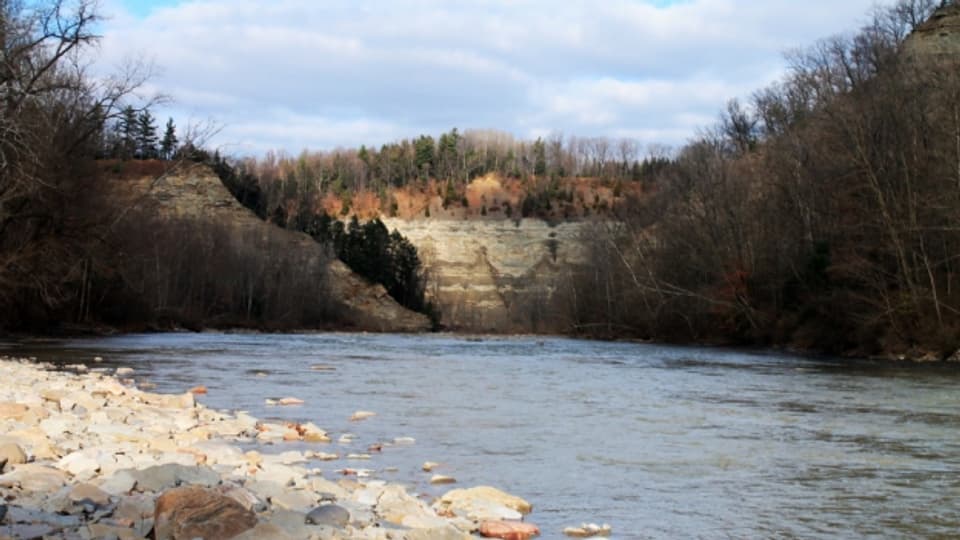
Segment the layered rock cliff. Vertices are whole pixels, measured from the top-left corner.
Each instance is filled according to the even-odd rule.
[[[391,230],[396,229],[416,246],[427,273],[428,295],[440,310],[441,322],[446,328],[475,332],[527,332],[554,333],[569,330],[570,322],[567,318],[569,303],[573,301],[568,292],[573,270],[587,258],[585,238],[591,225],[585,222],[568,222],[552,225],[540,220],[417,220],[385,219],[384,223]]]
[[[317,302],[333,303],[340,318],[352,326],[362,330],[396,332],[412,332],[429,330],[431,325],[428,317],[403,308],[378,284],[371,284],[353,272],[340,261],[326,253],[324,247],[312,240],[308,235],[286,230],[266,223],[236,201],[213,172],[204,166],[191,166],[157,178],[147,178],[134,181],[116,180],[117,203],[123,210],[146,210],[168,219],[186,219],[216,224],[230,231],[226,238],[221,238],[235,250],[249,249],[252,244],[263,250],[280,250],[296,254],[298,267],[306,279],[326,279],[329,298],[316,298]]]

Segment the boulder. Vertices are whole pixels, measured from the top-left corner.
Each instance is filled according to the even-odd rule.
[[[156,540],[188,540],[201,537],[206,540],[226,540],[252,529],[258,524],[255,514],[233,499],[213,490],[194,486],[169,489],[157,499],[154,516],[154,532]]]
[[[306,517],[306,523],[313,525],[323,525],[338,528],[345,528],[350,521],[350,515],[349,511],[342,507],[334,504],[328,504],[319,506],[310,511]]]
[[[479,531],[482,537],[497,538],[505,540],[526,540],[540,534],[539,528],[533,524],[511,521],[486,521],[481,523]]]
[[[434,505],[438,513],[445,515],[453,514],[477,521],[492,521],[520,519],[524,515],[532,511],[532,506],[527,501],[494,488],[485,486],[466,489],[455,489],[443,495]]]

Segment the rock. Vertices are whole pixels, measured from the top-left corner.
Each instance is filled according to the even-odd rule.
[[[394,439],[394,444],[399,445],[412,445],[416,443],[416,439],[412,437],[398,437]]]
[[[268,500],[273,498],[282,496],[286,489],[287,489],[285,485],[270,481],[266,481],[256,480],[258,481],[248,482],[245,486],[247,489],[258,497],[263,500]]]
[[[0,487],[11,487],[19,485],[22,491],[32,493],[51,493],[56,491],[67,484],[67,475],[60,470],[37,464],[27,464],[17,466],[15,470],[0,477]]]
[[[285,490],[285,491],[271,498],[271,503],[276,507],[282,509],[298,511],[306,511],[314,506],[317,501],[316,497],[301,490]]]
[[[58,462],[56,466],[60,469],[69,472],[72,476],[84,479],[92,478],[100,469],[100,464],[97,458],[97,451],[80,450],[67,455]]]
[[[117,496],[129,494],[133,490],[136,485],[137,480],[130,472],[125,470],[116,472],[109,478],[104,481],[99,485],[100,489],[109,494]]]
[[[336,371],[336,367],[326,364],[314,364],[309,367],[313,371],[318,371],[325,372]]]
[[[120,367],[116,369],[115,374],[118,377],[128,376],[134,374],[134,369],[129,367]]]
[[[178,464],[164,464],[145,468],[147,469],[127,471],[136,480],[137,489],[141,491],[152,491],[157,492],[183,484],[197,485],[211,487],[220,483],[220,477],[216,472],[206,467],[186,466]]]
[[[247,489],[239,487],[232,487],[224,493],[227,496],[232,498],[241,504],[245,509],[257,512],[266,511],[267,505],[251,491]]]
[[[407,531],[403,537],[406,540],[471,540],[476,538],[466,532],[460,530],[455,527],[447,525],[447,526],[431,528],[414,528],[413,530]]]
[[[567,536],[579,538],[598,537],[596,536],[608,537],[612,532],[612,527],[606,523],[601,526],[593,523],[589,524],[585,523],[577,527],[567,527],[563,529],[563,534]]]
[[[118,540],[139,540],[145,538],[135,530],[125,527],[115,526],[102,523],[96,523],[87,525],[86,529],[90,539],[102,539],[115,538]]]
[[[309,442],[316,442],[329,443],[331,440],[326,431],[311,423],[308,423],[301,425],[301,431],[304,441]]]
[[[140,536],[145,536],[153,529],[156,497],[152,495],[144,494],[136,494],[136,495],[124,497],[120,500],[113,512],[112,517],[117,523],[133,528]]]
[[[435,485],[450,484],[456,483],[456,479],[454,477],[442,475],[433,475],[430,480],[430,483]]]
[[[29,407],[21,403],[9,402],[0,402],[0,420],[21,420],[28,411]]]
[[[296,480],[301,478],[307,473],[305,469],[298,467],[294,467],[278,463],[271,463],[265,462],[260,465],[262,470],[257,473],[257,480],[264,481],[274,482],[282,486],[286,486],[291,484]]]
[[[487,486],[480,486],[475,488],[451,490],[442,496],[436,504],[447,510],[456,511],[462,509],[468,509],[477,503],[491,503],[511,509],[525,515],[532,511],[532,505],[521,498],[506,493],[498,489]]]
[[[539,528],[532,524],[512,521],[485,521],[481,523],[479,531],[482,537],[497,538],[505,540],[526,540],[540,534]]]
[[[394,485],[385,486],[376,498],[375,512],[385,521],[399,525],[404,524],[404,520],[417,517],[431,518],[436,517],[436,513],[426,506],[424,502],[410,495],[402,486]],[[355,498],[361,497],[362,493],[354,493]]]
[[[350,523],[350,512],[341,506],[333,504],[327,504],[316,507],[307,514],[306,519],[306,524],[317,525],[324,525],[339,528],[344,528]]]
[[[311,459],[316,459],[322,461],[331,461],[339,459],[339,454],[333,453],[315,452],[310,454]]]
[[[162,494],[156,502],[154,531],[156,540],[187,540],[199,537],[208,540],[230,539],[257,526],[257,519],[253,512],[246,509],[238,502],[213,490],[193,486],[170,489]]]
[[[365,420],[372,417],[376,416],[376,413],[368,411],[357,411],[352,414],[349,420],[353,422]]]
[[[277,404],[281,406],[288,406],[303,405],[305,402],[301,399],[293,397],[285,397],[277,400]]]
[[[190,393],[196,395],[203,395],[208,393],[208,388],[202,385],[198,385],[187,391]]]
[[[422,465],[422,470],[425,472],[429,472],[433,471],[433,469],[439,466],[439,463],[433,462],[428,462],[430,461],[426,462]]]
[[[459,516],[476,522],[487,521],[512,521],[522,519],[524,513],[529,513],[532,509],[531,505],[522,499],[487,486],[473,488],[453,490],[443,495],[433,506],[437,513],[446,516]]]
[[[104,507],[110,503],[110,495],[99,488],[91,484],[78,484],[71,489],[69,493],[69,499],[74,502],[82,504],[91,503],[100,507]]]
[[[289,534],[286,530],[279,526],[271,523],[259,523],[257,526],[237,536],[232,540],[298,540]]]
[[[306,521],[307,514],[300,512],[288,510],[278,509],[269,514],[269,522],[274,525],[279,527],[285,531],[288,535],[298,539],[313,538],[313,531],[310,530],[312,526],[308,525]],[[330,538],[328,536],[323,538]]]
[[[22,447],[14,443],[5,443],[0,445],[0,459],[5,465],[0,466],[0,470],[2,470],[6,467],[23,464],[27,462],[27,456]]]

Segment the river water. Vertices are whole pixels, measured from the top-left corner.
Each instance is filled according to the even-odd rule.
[[[457,477],[459,487],[489,484],[532,501],[535,512],[527,519],[541,526],[544,538],[558,538],[563,527],[583,522],[610,523],[616,538],[943,538],[960,536],[960,368],[803,358],[783,354],[540,338],[328,334],[308,335],[164,334],[12,343],[0,346],[3,354],[30,354],[47,361],[92,363],[93,356],[103,356],[105,365],[134,367],[137,379],[156,383],[158,391],[180,392],[201,383],[210,389],[200,400],[213,408],[248,410],[257,417],[311,421],[330,431],[335,443],[310,447],[324,452],[363,452],[373,443],[411,436],[415,444],[387,446],[370,461],[338,461],[321,464],[329,479],[342,467],[375,469],[378,478],[407,483],[416,494],[438,495],[451,486],[433,487],[420,465],[427,460],[443,464],[434,472]],[[306,405],[287,408],[265,406],[266,398],[301,397]],[[361,423],[347,421],[354,410],[372,410],[378,415]],[[353,443],[339,445],[337,437],[347,432],[357,435]],[[313,364],[325,364],[327,371],[311,370]]]

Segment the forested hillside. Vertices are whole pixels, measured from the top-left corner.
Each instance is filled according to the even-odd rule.
[[[831,38],[792,54],[790,72],[781,82],[757,91],[745,102],[731,101],[720,122],[681,150],[671,164],[657,176],[658,190],[652,196],[638,199],[620,214],[620,225],[600,230],[592,246],[597,266],[579,275],[577,317],[581,324],[608,333],[680,340],[707,340],[792,344],[806,348],[867,354],[891,352],[933,357],[951,355],[960,345],[960,85],[959,8],[955,2],[903,1],[876,12],[870,24],[854,34]]]

